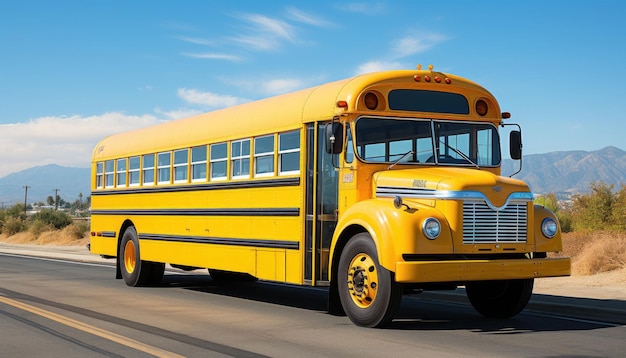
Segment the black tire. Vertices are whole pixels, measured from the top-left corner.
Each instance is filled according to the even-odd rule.
[[[123,234],[120,244],[119,256],[118,261],[119,267],[122,277],[127,285],[133,287],[155,285],[161,282],[164,273],[165,265],[164,263],[141,261],[139,242],[135,227],[128,227]]]
[[[252,282],[257,281],[257,278],[249,274],[215,269],[208,269],[210,275],[213,280],[219,282],[223,283],[234,282]]]
[[[466,290],[467,296],[473,307],[481,314],[486,317],[493,318],[509,318],[514,316],[521,312],[526,306],[531,297],[534,283],[534,279],[522,279],[518,280],[506,280],[492,281],[470,282],[466,283]]]
[[[341,304],[346,314],[355,325],[366,327],[381,327],[390,323],[393,319],[401,301],[402,295],[402,286],[395,282],[394,275],[379,264],[376,248],[371,236],[367,233],[359,233],[351,238],[342,251],[338,265],[337,282]]]

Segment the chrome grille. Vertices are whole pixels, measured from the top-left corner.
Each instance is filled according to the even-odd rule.
[[[523,201],[516,202],[514,201],[509,202],[505,207],[499,210],[495,210],[489,206],[486,201],[463,201],[463,244],[469,244],[492,243],[525,243],[527,239],[527,202]]]

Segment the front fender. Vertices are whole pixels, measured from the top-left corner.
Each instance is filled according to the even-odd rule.
[[[556,216],[552,211],[540,205],[534,205],[534,226],[535,252],[557,252],[562,251],[562,243],[560,225]],[[554,219],[557,223],[559,228],[556,235],[550,239],[544,236],[541,230],[541,226],[544,219],[549,217]]]
[[[403,207],[399,209],[394,207],[392,199],[370,199],[359,202],[348,208],[338,221],[332,240],[330,262],[335,263],[339,261],[333,257],[340,254],[341,248],[355,232],[366,231],[371,235],[376,247],[379,263],[388,270],[395,272],[397,262],[403,261],[402,254],[444,254],[453,252],[451,231],[444,215],[435,208],[410,202],[410,208]],[[427,240],[422,233],[423,220],[429,217],[436,217],[442,225],[441,235],[435,240]]]

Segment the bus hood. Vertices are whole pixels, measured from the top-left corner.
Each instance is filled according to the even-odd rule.
[[[504,207],[509,199],[519,199],[532,200],[533,196],[528,187],[523,181],[506,177],[499,176],[487,171],[465,168],[435,167],[392,170],[379,172],[374,175],[373,186],[377,197],[392,197],[399,196],[404,199],[473,199],[484,198],[492,205],[496,207]]]

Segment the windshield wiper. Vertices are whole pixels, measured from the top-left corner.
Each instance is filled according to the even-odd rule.
[[[396,161],[390,165],[388,166],[387,170],[389,170],[399,163],[401,161],[406,157],[415,153],[412,149],[404,154]]]
[[[462,152],[456,148],[455,148],[440,140],[440,143],[444,145],[446,148],[450,149],[467,161],[473,165],[478,169],[480,169],[479,165],[473,161],[466,155]]]

